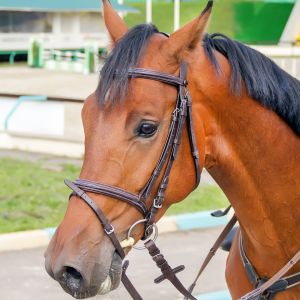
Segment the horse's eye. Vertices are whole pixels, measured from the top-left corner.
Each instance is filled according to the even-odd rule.
[[[137,136],[141,137],[146,138],[152,137],[156,132],[158,127],[158,125],[154,123],[144,122],[140,124],[136,131]]]

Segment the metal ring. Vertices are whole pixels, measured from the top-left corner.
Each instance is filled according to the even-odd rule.
[[[127,239],[129,239],[133,230],[137,225],[148,222],[148,220],[147,219],[143,219],[136,222],[132,225],[128,231],[127,235]],[[156,224],[153,224],[152,226],[154,230],[154,235],[152,239],[153,241],[157,241],[156,240],[158,236],[158,228]],[[136,245],[132,247],[137,250],[143,250],[147,247],[143,246],[136,246]],[[148,229],[147,227],[146,231]],[[146,239],[149,240],[149,239],[150,238]]]

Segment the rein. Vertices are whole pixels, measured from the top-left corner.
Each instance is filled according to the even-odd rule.
[[[188,90],[188,83],[186,79],[187,71],[187,67],[186,63],[182,63],[180,67],[180,72],[179,77],[151,70],[139,68],[132,68],[128,70],[128,78],[142,78],[162,82],[177,87],[178,93],[175,108],[172,114],[169,131],[159,159],[150,177],[144,187],[139,194],[134,194],[118,187],[113,186],[82,179],[78,179],[73,182],[65,179],[65,184],[74,192],[70,195],[75,195],[81,198],[93,211],[102,225],[105,233],[110,239],[121,259],[124,260],[125,256],[124,248],[130,247],[134,245],[134,240],[131,236],[132,229],[139,224],[144,223],[144,234],[142,240],[153,260],[160,269],[163,274],[153,281],[158,284],[166,279],[170,281],[174,286],[186,299],[198,300],[191,294],[200,276],[219,248],[224,239],[236,223],[237,219],[234,215],[220,235],[210,250],[201,267],[192,285],[187,290],[175,274],[185,269],[182,265],[172,269],[155,243],[158,232],[155,222],[155,218],[158,211],[162,206],[165,199],[165,193],[168,187],[169,177],[173,164],[176,159],[185,123],[187,126],[192,158],[194,162],[196,182],[195,189],[200,181],[200,169],[199,154],[196,143],[192,117],[192,100]],[[103,195],[117,199],[126,203],[136,208],[144,218],[134,223],[129,229],[127,239],[121,242],[118,239],[113,226],[102,211],[97,205],[85,192]],[[263,282],[261,286],[256,286],[255,290],[240,298],[240,300],[261,299],[270,299],[268,298],[257,298],[272,287],[279,282],[290,281],[288,288],[300,283],[300,273],[281,279],[300,259],[300,250],[289,263],[285,266],[270,279]],[[134,300],[143,300],[125,273],[129,265],[128,259],[123,263],[122,282],[128,292]],[[252,268],[253,274],[259,278],[254,269],[247,258],[242,246],[242,242],[240,242],[241,256],[243,260],[246,271],[250,269],[249,264]],[[159,177],[161,177],[154,199],[149,205],[147,201]],[[216,217],[221,217],[227,214],[230,207],[223,212],[219,211],[212,214]],[[153,233],[156,235],[153,239],[150,238]]]

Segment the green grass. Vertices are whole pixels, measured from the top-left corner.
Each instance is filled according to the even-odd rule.
[[[216,0],[214,6],[211,21],[207,32],[220,32],[233,38],[234,27],[233,12],[232,7],[233,3],[239,0]],[[173,12],[174,8],[173,3],[159,2],[153,2],[153,23],[158,26],[159,30],[170,33],[173,32],[174,14]],[[181,25],[183,25],[190,21],[197,16],[198,16],[205,6],[207,2],[206,0],[196,0],[194,1],[181,3]],[[125,17],[125,21],[129,27],[131,27],[138,24],[145,23],[146,17],[146,10],[145,3],[132,2],[128,0],[126,4],[139,10],[141,13],[133,13],[129,14]]]
[[[49,163],[43,161],[31,162],[21,161],[13,159],[0,158],[0,180],[1,184],[0,193],[0,233],[19,231],[51,227],[57,226],[63,218],[68,201],[69,190],[62,181],[66,178],[75,179],[79,173],[79,168],[72,165],[49,165]],[[226,206],[227,202],[225,197],[219,188],[212,186],[201,186],[184,201],[170,208],[168,214],[175,214],[213,209]]]
[[[8,159],[0,159],[0,180],[1,184],[0,195],[0,232],[9,232],[57,226],[63,217],[67,203],[67,198],[70,191],[65,187],[63,182],[64,178],[75,178],[80,170],[70,165],[63,165],[59,171],[52,171],[43,167],[42,163],[33,163]]]
[[[201,185],[191,194],[183,201],[170,207],[166,214],[173,215],[193,212],[198,211],[213,210],[226,207],[230,204],[229,203],[226,197],[222,191],[218,186],[210,185]]]

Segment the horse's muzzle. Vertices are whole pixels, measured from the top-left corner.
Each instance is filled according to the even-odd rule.
[[[106,294],[115,289],[119,286],[121,280],[122,270],[122,261],[119,255],[115,252],[112,259],[111,265],[105,275],[99,275],[102,271],[99,264],[93,268],[92,274],[85,275],[83,270],[76,266],[67,265],[60,267],[58,270],[52,271],[46,263],[46,269],[49,275],[57,281],[61,286],[65,292],[69,294],[76,299],[84,299],[96,296],[97,295],[102,295]],[[95,278],[106,278],[103,280],[95,280]],[[91,276],[91,280],[86,279]]]

